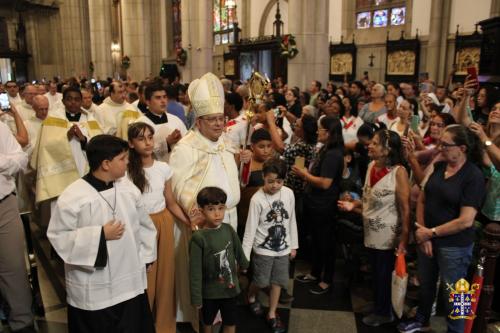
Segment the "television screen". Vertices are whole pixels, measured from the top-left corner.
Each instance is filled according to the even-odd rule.
[[[373,26],[376,27],[383,27],[387,26],[388,20],[388,10],[386,9],[384,10],[378,10],[374,11],[373,20]]]
[[[357,13],[357,28],[360,29],[365,29],[370,27],[371,19],[371,13],[369,12],[360,12],[362,13]]]
[[[401,25],[405,24],[405,7],[400,7],[398,8],[392,8],[391,13],[391,25]]]

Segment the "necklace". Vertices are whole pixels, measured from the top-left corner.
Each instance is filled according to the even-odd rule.
[[[114,191],[114,206],[111,206],[111,205],[108,200],[106,200],[102,194],[98,191],[97,192],[102,199],[104,200],[111,210],[112,212],[113,220],[115,219],[116,215],[116,207],[117,203],[116,196],[117,190],[113,183]]]
[[[278,216],[277,212],[273,209],[271,203],[269,201],[268,196],[266,192],[264,192],[265,198],[269,206],[270,210],[271,218],[274,220],[276,220]],[[280,193],[279,200],[280,202],[281,200],[281,190],[280,188],[279,195]]]

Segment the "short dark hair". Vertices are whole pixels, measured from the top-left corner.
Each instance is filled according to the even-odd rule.
[[[261,141],[267,140],[268,141],[272,141],[271,135],[270,135],[269,131],[264,128],[262,128],[255,130],[252,134],[250,140],[252,144],[255,144]]]
[[[70,86],[65,89],[64,88],[63,94],[63,98],[61,99],[65,100],[67,96],[70,92],[74,92],[80,95],[81,99],[82,98],[82,94],[80,89],[78,87]]]
[[[178,90],[176,86],[171,85],[167,85],[165,88],[166,94],[168,99],[173,99],[177,100],[178,98]]]
[[[238,112],[242,109],[243,105],[243,99],[240,94],[233,92],[229,92],[231,93],[227,93],[225,97],[228,104],[234,106],[236,111]]]
[[[287,168],[286,163],[282,160],[278,158],[271,158],[264,163],[262,171],[264,176],[268,174],[272,173],[276,174],[278,179],[284,179],[286,178]]]
[[[197,203],[200,208],[203,208],[208,205],[213,205],[226,204],[227,195],[221,188],[215,187],[206,187],[197,193]]]
[[[87,158],[89,163],[90,171],[96,171],[101,165],[103,161],[107,160],[111,160],[120,154],[127,151],[129,147],[127,142],[117,137],[110,135],[102,134],[94,137],[90,140],[86,147],[86,152]]]
[[[146,85],[145,89],[144,96],[146,100],[151,100],[152,97],[155,92],[160,91],[166,91],[166,90],[161,84],[155,83],[151,83],[153,84]]]
[[[319,91],[320,90],[321,90],[322,85],[320,81],[316,80],[312,81],[316,83],[315,84]]]

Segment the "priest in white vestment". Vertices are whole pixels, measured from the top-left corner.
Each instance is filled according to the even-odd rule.
[[[184,137],[179,141],[170,156],[169,163],[173,170],[172,188],[177,201],[184,210],[190,214],[197,209],[196,202],[197,193],[203,188],[209,186],[215,186],[224,190],[227,195],[227,208],[224,222],[230,224],[236,231],[237,223],[237,216],[236,207],[240,198],[240,191],[234,147],[223,135],[224,125],[224,92],[220,81],[213,73],[207,73],[199,79],[193,81],[189,86],[188,92],[196,118],[195,127]],[[174,231],[176,240],[176,294],[178,306],[177,313],[177,320],[183,322],[190,321],[195,328],[198,324],[197,310],[191,306],[188,267],[188,248],[191,235],[191,230],[183,224],[177,221]]]
[[[167,98],[164,87],[159,84],[150,84],[145,89],[145,97],[148,108],[145,113],[136,120],[136,122],[144,122],[152,126],[155,130],[154,137],[154,152],[157,159],[161,161],[168,162],[170,152],[171,152],[177,142],[187,133],[187,129],[181,119],[174,115],[166,112]]]
[[[62,105],[62,95],[61,93],[57,91],[57,84],[54,82],[50,82],[49,87],[49,91],[43,95],[47,98],[49,102],[49,108],[52,109],[57,109],[61,107]]]
[[[120,126],[119,121],[120,121],[119,117],[123,112],[130,111],[137,112],[134,107],[125,101],[125,97],[126,93],[125,88],[121,82],[113,82],[109,87],[110,96],[105,99],[102,104],[97,107],[95,117],[105,134],[116,135]]]

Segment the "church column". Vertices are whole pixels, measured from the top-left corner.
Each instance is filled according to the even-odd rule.
[[[490,13],[490,17],[493,17],[500,16],[500,0],[492,0],[491,2]]]
[[[189,82],[199,77],[208,72],[214,71],[212,68],[213,42],[212,13],[213,1],[208,1],[206,6],[201,4],[195,0],[187,0],[182,2],[181,18],[182,26],[182,47],[188,51],[188,58],[185,66],[180,67],[181,74],[183,82]]]
[[[438,83],[442,83],[445,75],[446,68],[445,63],[445,59],[447,43],[448,30],[450,18],[451,2],[450,0],[433,0],[431,6],[431,15],[427,51],[427,56],[426,63],[429,74],[429,78],[434,80]]]
[[[122,28],[122,38],[123,42],[122,51],[122,55],[130,58],[131,65],[127,72],[134,80],[142,80],[151,72],[151,36],[149,8],[149,1],[133,0],[121,0]]]
[[[94,76],[97,78],[104,79],[113,74],[113,67],[111,49],[112,38],[111,37],[111,11],[112,1],[88,1],[89,11],[89,20],[91,49],[91,60],[94,64]]]
[[[288,60],[288,86],[298,86],[302,88],[308,88],[312,80],[318,80],[324,84],[328,81],[329,65],[328,21],[329,19],[328,0],[319,0],[312,2],[305,2],[301,0],[289,0],[289,33],[295,36],[299,53],[294,59]]]
[[[90,58],[90,37],[88,33],[88,9],[82,0],[67,0],[60,8],[60,24],[61,30],[62,56],[64,67],[63,72],[65,76],[72,76],[87,75]]]

